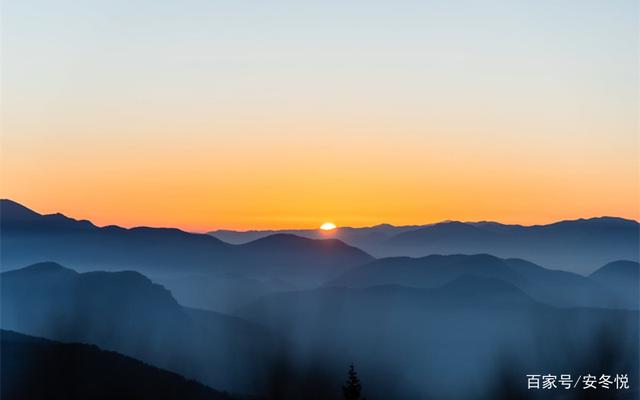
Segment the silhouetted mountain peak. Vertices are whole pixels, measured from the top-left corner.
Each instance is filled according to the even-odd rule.
[[[40,231],[47,230],[79,230],[96,228],[89,220],[77,220],[66,216],[60,213],[48,214],[40,214],[12,200],[4,199],[0,201],[0,221],[4,230],[8,230],[31,231],[36,230]]]
[[[443,231],[455,232],[462,231],[473,231],[477,229],[471,224],[463,222],[457,221],[443,221],[430,226],[430,228],[437,229]]]
[[[291,244],[304,243],[306,244],[314,242],[314,240],[293,234],[287,233],[274,233],[274,234],[252,241],[246,244],[248,246],[258,246],[276,244],[283,244],[287,245]]]
[[[590,276],[593,278],[599,278],[607,276],[610,277],[615,277],[631,279],[636,279],[637,281],[640,271],[640,265],[638,262],[627,260],[619,260],[607,264],[602,267],[594,272]]]
[[[327,239],[312,239],[288,233],[277,233],[250,242],[240,246],[246,249],[267,249],[271,251],[283,249],[294,251],[297,249],[320,248],[345,249],[351,249],[360,253],[367,254],[361,250],[349,245],[338,239],[331,238]]]
[[[619,306],[637,310],[640,306],[640,265],[638,262],[626,260],[621,260],[608,263],[591,274],[589,278],[598,283],[606,287],[621,298]]]
[[[599,233],[606,229],[614,231],[620,229],[626,230],[630,228],[633,229],[637,229],[639,225],[638,221],[618,217],[602,216],[604,217],[583,218],[572,220],[565,220],[546,225],[537,225],[530,227],[539,230],[549,231],[554,229],[563,232],[571,231],[594,232]]]
[[[576,222],[591,222],[600,223],[604,222],[613,223],[627,223],[638,224],[638,222],[634,220],[619,217],[609,216],[600,216],[602,217],[583,218],[573,221]],[[566,222],[571,222],[570,220]]]
[[[39,282],[48,283],[54,276],[58,281],[62,280],[91,289],[99,289],[101,294],[91,290],[87,291],[87,295],[96,296],[109,292],[118,293],[143,294],[147,300],[160,299],[165,303],[171,303],[177,305],[170,292],[160,285],[154,283],[144,275],[135,271],[120,271],[116,272],[96,271],[81,273],[54,262],[41,262],[19,269],[5,272],[0,275],[4,278],[11,279],[10,283],[32,283]]]
[[[0,199],[0,214],[3,220],[7,219],[10,220],[21,220],[25,221],[33,219],[41,216],[42,215],[12,200],[8,199]]]
[[[422,227],[418,229],[408,231],[394,236],[389,239],[389,243],[395,244],[418,243],[425,240],[430,242],[446,240],[478,240],[488,236],[494,236],[495,232],[479,228],[473,224],[455,221],[446,221]]]
[[[154,283],[140,273],[131,271],[117,272],[109,272],[99,271],[80,273],[53,263],[40,263],[17,270],[6,272],[0,275],[2,289],[3,313],[3,327],[12,327],[21,332],[39,332],[39,326],[28,325],[28,314],[35,317],[43,315],[44,310],[48,310],[46,314],[51,323],[63,323],[59,320],[64,314],[72,313],[73,317],[70,323],[76,326],[88,326],[96,323],[108,332],[113,324],[122,324],[128,326],[139,324],[146,326],[149,331],[162,328],[167,335],[178,332],[188,320],[182,309],[166,288]],[[99,335],[97,331],[88,334]]]
[[[30,265],[23,268],[10,271],[3,274],[19,274],[32,275],[36,274],[41,275],[47,274],[56,275],[54,274],[73,276],[78,275],[78,273],[72,269],[63,266],[55,262],[42,262]]]

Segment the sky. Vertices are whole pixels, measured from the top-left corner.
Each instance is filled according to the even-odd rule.
[[[491,220],[535,225],[556,220],[608,215],[640,219],[639,116],[639,12],[636,0],[424,1],[217,1],[213,0],[149,1],[7,1],[2,2],[2,117],[0,194],[44,213],[60,212],[100,224],[174,226],[195,231],[218,229],[310,228],[329,220],[340,226],[366,226],[380,223],[413,224],[453,219],[466,221]]]

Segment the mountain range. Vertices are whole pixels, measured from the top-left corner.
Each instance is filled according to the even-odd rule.
[[[5,378],[19,385],[21,376],[43,377],[43,384],[67,398],[63,384],[78,385],[74,377],[108,390],[156,392],[143,382],[150,376],[166,379],[165,393],[178,389],[196,398],[202,394],[221,399],[224,394],[184,380],[192,379],[237,397],[277,399],[337,399],[347,366],[356,363],[368,399],[417,398],[477,399],[532,398],[520,390],[527,373],[629,374],[632,389],[622,395],[638,398],[638,297],[637,222],[613,218],[568,221],[532,227],[499,224],[447,222],[427,226],[355,228],[340,228],[331,233],[285,232],[254,233],[246,243],[232,244],[211,236],[166,228],[99,226],[59,214],[42,215],[8,199],[0,201],[0,263],[0,318],[3,344],[7,341],[10,375],[3,371],[3,390]],[[94,367],[113,375],[120,386],[94,378]],[[34,361],[33,375],[22,373],[26,357]],[[87,371],[76,372],[75,357],[87,361]],[[127,381],[122,370],[140,378]],[[60,369],[51,372],[49,363],[59,363]],[[26,338],[9,330],[46,339]],[[517,388],[505,395],[506,383]],[[92,393],[85,386],[79,393]]]
[[[403,226],[381,225],[369,228],[339,228],[331,233],[315,230],[234,232],[228,231],[214,233],[235,241],[248,237],[251,241],[241,244],[230,244],[206,234],[196,234],[169,228],[123,228],[116,226],[99,227],[88,221],[70,218],[60,214],[42,215],[10,200],[0,200],[0,226],[2,233],[0,258],[3,271],[51,259],[80,271],[103,270],[136,270],[168,288],[182,305],[228,313],[247,303],[270,293],[314,288],[358,273],[364,264],[371,271],[381,264],[426,263],[423,254],[431,255],[430,262],[441,259],[434,254],[491,254],[513,264],[508,270],[529,271],[528,286],[518,285],[535,297],[554,304],[581,306],[635,306],[633,280],[618,282],[615,287],[587,276],[606,263],[622,260],[638,261],[638,222],[616,218],[599,218],[561,222],[554,224],[528,227],[487,222],[475,223],[446,222],[424,226]],[[385,259],[376,260],[368,254],[397,253],[423,261]],[[530,274],[540,274],[539,265],[557,270],[553,278],[533,279]],[[561,270],[585,275],[584,279]],[[365,279],[375,280],[378,275],[373,274]],[[366,248],[368,252],[361,251],[356,245]],[[611,292],[625,293],[611,297]],[[571,288],[562,286],[571,281]]]
[[[638,296],[638,273],[640,266],[637,262],[623,261],[607,264],[588,277],[566,271],[550,270],[521,259],[503,259],[486,254],[476,255],[452,255],[448,256],[434,255],[419,258],[401,257],[383,258],[349,270],[339,277],[328,282],[327,286],[339,286],[360,288],[384,285],[395,285],[420,288],[435,288],[449,283],[463,276],[476,276],[501,280],[515,286],[528,295],[540,302],[560,307],[600,307],[638,309],[640,300]]]
[[[224,390],[248,390],[247,380],[258,381],[259,377],[254,373],[270,361],[279,345],[278,339],[257,325],[233,316],[184,308],[176,302],[169,291],[135,271],[79,273],[55,263],[48,262],[32,265],[21,269],[5,272],[0,275],[1,303],[1,326],[5,329],[58,341],[88,343],[132,357]]]
[[[640,226],[637,221],[612,217],[595,218],[562,221],[550,224],[529,226],[503,224],[495,222],[466,222],[450,221],[420,226],[393,226],[387,224],[362,228],[338,228],[330,233],[318,230],[274,231],[211,231],[212,236],[235,243],[239,243],[281,232],[286,232],[310,238],[333,237],[360,248],[376,257],[405,256],[418,257],[434,254],[471,254],[486,253],[505,258],[522,258],[550,268],[567,270],[587,275],[604,264],[622,259],[639,261]]]
[[[349,268],[374,260],[370,255],[337,239],[314,240],[289,234],[277,234],[240,245],[229,244],[205,234],[196,234],[170,228],[155,228],[141,227],[128,229],[116,226],[99,227],[86,220],[76,220],[60,214],[42,215],[10,200],[0,200],[0,227],[3,236],[0,242],[0,267],[5,271],[40,262],[54,261],[80,271],[104,270],[108,271],[131,270],[140,272],[171,289],[183,305],[227,312],[245,302],[270,292],[314,287],[344,272]]]
[[[284,233],[314,239],[324,239],[328,237],[332,237],[343,241],[359,248],[371,248],[375,251],[376,247],[382,245],[385,241],[398,234],[411,231],[425,227],[426,225],[395,226],[390,224],[381,224],[376,226],[359,228],[349,227],[340,227],[332,231],[325,231],[318,229],[296,229],[274,230],[251,230],[247,231],[219,230],[210,231],[209,234],[219,239],[229,243],[238,244],[242,244],[275,234]]]
[[[242,245],[232,245],[205,234],[195,234],[171,228],[155,228],[141,227],[128,229],[116,226],[99,227],[86,220],[76,220],[60,214],[41,215],[11,200],[0,200],[0,225],[3,237],[1,245],[3,271],[38,262],[53,260],[81,270],[93,269],[112,270],[132,269],[140,271],[160,273],[209,271],[222,273],[279,276],[306,282],[316,282],[372,259],[363,251],[335,239],[313,240],[293,235],[279,234]]]
[[[506,375],[508,371],[559,370],[578,374],[586,365],[592,370],[638,372],[638,311],[585,307],[558,307],[543,303],[518,286],[534,278],[546,281],[556,274],[533,265],[522,266],[520,260],[506,260],[484,255],[472,256],[444,256],[440,259],[412,259],[407,267],[392,264],[398,259],[378,260],[317,289],[266,294],[239,308],[232,316],[183,307],[176,302],[169,291],[135,271],[79,273],[54,263],[37,264],[0,274],[2,328],[58,341],[92,344],[199,381],[216,388],[237,393],[270,393],[267,398],[300,398],[311,389],[320,398],[336,398],[345,365],[355,362],[372,398],[421,398],[448,394],[448,398],[464,398],[465,392],[486,393],[488,398],[497,398],[490,384],[492,374]],[[592,284],[637,273],[637,265],[623,262],[603,267]],[[370,271],[371,281],[361,281],[363,271],[373,268],[389,268],[414,283],[412,287],[403,282],[384,283],[388,276]],[[422,279],[447,264],[454,273],[434,281],[434,287],[415,287]],[[580,285],[577,275],[555,277],[559,284]],[[75,353],[71,344],[60,351]],[[466,381],[454,384],[461,375]],[[475,274],[473,268],[488,272]]]

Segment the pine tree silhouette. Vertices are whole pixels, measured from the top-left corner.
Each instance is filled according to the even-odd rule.
[[[344,386],[342,386],[343,396],[345,400],[367,400],[363,397],[361,397],[361,393],[362,387],[359,379],[356,372],[353,364],[351,364],[349,368],[348,374],[348,378]]]

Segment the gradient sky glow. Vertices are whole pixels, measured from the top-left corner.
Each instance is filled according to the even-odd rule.
[[[531,224],[571,218],[611,215],[640,219],[639,146],[638,140],[639,30],[637,1],[325,1],[321,2],[199,1],[34,1],[4,1],[2,7],[2,127],[1,194],[42,212],[60,212],[102,224],[176,226],[187,229],[316,227],[326,220],[345,225],[428,223],[444,219],[485,220]]]

